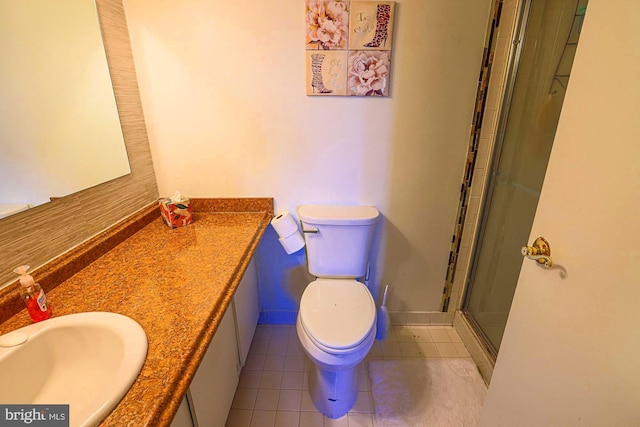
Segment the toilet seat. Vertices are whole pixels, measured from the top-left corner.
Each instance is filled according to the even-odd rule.
[[[303,294],[300,305],[299,317],[301,325],[309,339],[319,348],[327,353],[342,354],[354,351],[370,334],[375,325],[376,308],[372,296],[364,284],[352,279],[317,279],[309,284]]]

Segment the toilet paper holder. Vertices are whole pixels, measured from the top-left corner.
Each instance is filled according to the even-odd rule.
[[[533,242],[532,246],[523,246],[521,249],[521,254],[525,257],[529,259],[534,260],[543,265],[547,268],[551,269],[554,265],[552,258],[551,259],[550,247],[549,243],[543,237],[539,237]]]
[[[319,229],[316,227],[315,227],[311,229],[305,229],[302,221],[300,221],[300,223],[301,229],[303,233],[312,233],[314,234],[319,233]]]

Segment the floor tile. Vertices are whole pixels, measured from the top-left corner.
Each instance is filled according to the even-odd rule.
[[[254,407],[255,410],[275,410],[277,409],[280,390],[266,389],[258,389],[258,391]]]
[[[269,346],[267,354],[273,354],[286,355],[287,346],[288,342],[287,340],[280,340],[272,339],[269,344]]]
[[[259,388],[262,375],[262,370],[249,370],[243,369],[239,381],[238,388]]]
[[[284,370],[287,371],[297,371],[304,372],[304,356],[300,355],[285,355]]]
[[[344,416],[336,419],[332,419],[325,417],[324,418],[324,427],[349,427],[348,422],[348,416],[346,415]]]
[[[302,427],[323,427],[324,419],[323,415],[316,411],[314,412],[308,411],[300,413],[300,417],[299,426]]]
[[[287,341],[289,338],[290,329],[291,329],[289,325],[274,325],[273,327],[273,331],[271,335],[271,339],[274,340],[282,340]]]
[[[291,340],[287,341],[287,345],[286,352],[287,355],[304,355],[304,351],[302,346],[296,337],[296,340]]]
[[[225,427],[249,427],[250,425],[253,410],[231,409],[227,418],[226,422]]]
[[[303,390],[301,396],[301,411],[317,411],[316,407],[314,405],[309,392],[308,390]]]
[[[291,325],[291,328],[289,334],[289,341],[298,341],[299,343],[299,339],[297,333],[296,327],[295,325]]]
[[[452,342],[457,343],[461,343],[462,341],[462,340],[456,331],[452,328],[451,330],[447,330],[447,334],[448,333],[450,337]]]
[[[297,427],[300,423],[300,411],[282,411],[278,410],[276,416],[275,427]]]
[[[426,342],[422,343],[417,344],[420,351],[424,358],[439,358],[441,357],[437,347],[436,343],[431,343]]]
[[[263,369],[266,370],[278,370],[282,371],[284,368],[285,359],[285,355],[266,355],[264,364]]]
[[[384,341],[397,341],[397,337],[395,331],[395,326],[390,326]]]
[[[420,358],[422,355],[418,346],[417,342],[398,342],[401,353],[404,358]]]
[[[381,344],[381,348],[383,355],[385,359],[390,358],[401,358],[402,354],[399,345],[398,341],[382,341]]]
[[[448,343],[452,342],[450,336],[445,329],[431,329],[430,332],[434,342],[439,343]]]
[[[411,329],[415,338],[416,343],[417,342],[433,342],[433,339],[429,331],[429,327],[425,326],[412,326]]]
[[[358,397],[349,414],[338,419],[330,419],[319,413],[313,404],[308,388],[309,376],[315,367],[302,348],[293,325],[259,325],[254,336],[249,355],[241,374],[238,386],[225,427],[265,426],[270,427],[374,427],[373,402],[368,371],[368,361],[384,359],[451,358],[456,357],[471,360],[468,352],[455,330],[449,326],[393,326],[383,341],[375,340],[365,359],[357,368],[358,382]]]
[[[253,354],[249,354],[245,362],[243,369],[248,370],[263,370],[266,358],[266,355],[262,354],[255,355]]]
[[[269,348],[270,340],[266,339],[254,339],[250,347],[249,354],[255,354],[253,355],[262,354],[267,354]]]
[[[348,413],[348,427],[373,427],[373,419],[371,414],[367,413]]]
[[[370,391],[369,378],[367,374],[365,373],[359,373],[358,376],[358,387],[359,385],[358,391],[362,391],[366,392]]]
[[[303,390],[303,383],[304,373],[302,372],[288,371],[284,371],[283,374],[281,388],[284,389],[290,389]]]
[[[277,409],[280,411],[300,411],[301,406],[302,390],[281,390],[280,392]]]
[[[455,343],[447,342],[439,343],[441,342],[437,343],[436,344],[436,345],[441,356],[441,357],[446,358],[453,358],[458,357],[458,353],[454,344]]]
[[[258,391],[258,389],[251,389],[237,388],[231,407],[234,409],[245,409],[252,410],[254,407]]]
[[[310,360],[308,356],[304,356],[304,371],[307,372],[312,371],[310,370],[314,368],[314,365],[312,361]]]
[[[378,357],[382,357],[382,350],[381,346],[380,341],[374,341],[370,350],[369,351],[368,356]]]
[[[462,358],[470,357],[470,354],[465,346],[462,342],[453,342],[454,346],[457,352],[458,357],[464,357]]]
[[[310,373],[308,371],[303,373],[303,390],[308,390],[309,386],[309,377]]]
[[[262,376],[260,382],[259,388],[264,389],[280,389],[282,384],[283,372],[281,371],[263,371]]]
[[[276,411],[271,411],[257,410],[253,412],[251,422],[251,427],[275,427]]]
[[[415,342],[415,338],[411,329],[409,326],[393,326],[397,339],[398,342]]]
[[[371,413],[370,393],[366,392],[358,392],[358,396],[354,405],[350,412],[360,412]]]
[[[269,325],[258,325],[254,334],[254,336],[253,340],[270,340],[272,334],[273,326]]]

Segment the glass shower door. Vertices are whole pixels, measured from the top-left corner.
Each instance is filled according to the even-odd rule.
[[[481,227],[477,242],[463,310],[472,323],[487,340],[492,352],[496,355],[501,342],[523,259],[519,250],[528,240],[556,130],[586,6],[588,0],[532,0],[529,6],[525,32],[507,115],[502,119],[500,136],[496,143],[492,172],[482,215]]]

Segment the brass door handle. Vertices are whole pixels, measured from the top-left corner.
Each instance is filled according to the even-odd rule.
[[[524,246],[520,249],[523,256],[529,259],[534,260],[543,265],[547,268],[551,269],[554,265],[552,258],[551,259],[550,247],[549,243],[542,237],[538,237],[534,242],[532,246]]]

